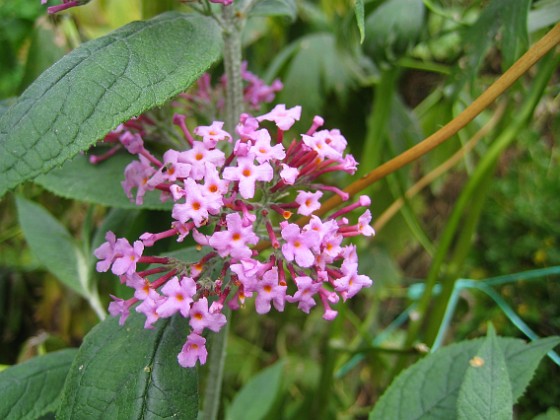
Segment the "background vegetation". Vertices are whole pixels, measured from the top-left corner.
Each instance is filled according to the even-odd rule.
[[[375,279],[375,285],[348,305],[339,305],[340,316],[332,324],[322,320],[318,312],[308,316],[292,308],[259,318],[250,308],[235,313],[231,321],[222,404],[232,415],[243,408],[243,390],[266,367],[280,361],[286,366],[275,390],[276,370],[266,370],[272,402],[284,412],[271,411],[270,418],[303,418],[309,413],[322,413],[323,418],[364,418],[402,368],[418,360],[431,347],[485,335],[490,320],[500,336],[527,338],[499,304],[483,290],[457,283],[457,279],[480,280],[548,268],[533,280],[522,274],[493,289],[538,337],[560,335],[558,267],[560,263],[560,150],[558,145],[560,84],[557,54],[546,57],[458,135],[418,161],[369,187],[377,235],[373,240],[360,242],[360,270]],[[560,18],[560,8],[557,1],[395,0],[365,2],[365,40],[361,43],[352,1],[343,0],[297,1],[281,16],[252,18],[245,32],[245,54],[250,70],[270,81],[279,77],[285,85],[276,102],[303,106],[302,128],[315,114],[322,115],[330,128],[340,128],[360,163],[360,176],[422,140],[457,115]],[[0,364],[8,366],[57,349],[77,346],[99,319],[81,295],[69,288],[27,244],[12,194],[0,201]],[[127,22],[156,15],[148,0],[96,0],[65,15],[47,16],[39,1],[20,0],[0,3],[0,113],[44,70],[80,43],[103,35]],[[37,182],[18,186],[16,193],[40,204],[66,227],[85,253],[98,238],[104,220],[119,220],[119,235],[134,238],[144,231],[157,231],[168,224],[168,213],[152,210],[113,209],[57,196]],[[559,365],[546,357],[527,391],[515,407],[517,417],[523,419],[560,409]],[[95,275],[102,307],[106,307],[109,294],[120,294],[113,276]],[[456,292],[457,303],[444,331],[441,327],[449,297]],[[422,297],[430,280],[439,284],[428,296],[430,305],[422,309]],[[187,10],[180,2],[169,1],[159,7]],[[409,190],[425,177],[429,178],[423,189]],[[348,185],[353,179],[340,175],[339,186]],[[215,79],[223,72],[219,66],[212,70]]]

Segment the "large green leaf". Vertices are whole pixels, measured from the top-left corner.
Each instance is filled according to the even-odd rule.
[[[0,373],[0,414],[0,418],[7,420],[35,419],[49,412],[54,412],[58,405],[61,392],[68,372],[78,349],[66,349],[37,357],[18,365],[11,367]]]
[[[37,177],[34,181],[46,189],[62,197],[114,207],[130,209],[137,208],[170,210],[171,206],[170,202],[166,203],[160,202],[160,191],[148,192],[144,198],[144,205],[138,206],[129,200],[122,189],[121,182],[124,178],[124,168],[135,158],[130,155],[118,154],[96,165],[90,164],[87,157],[78,155],[71,160],[66,162],[62,167],[53,169],[46,174]]]
[[[459,419],[478,420],[507,420],[512,418],[513,408],[512,390],[503,351],[498,342],[493,327],[491,327],[487,336],[480,347],[475,357],[471,359],[459,392],[457,403],[457,413]]]
[[[21,197],[16,197],[16,202],[19,222],[23,231],[26,241],[38,260],[53,274],[67,286],[84,297],[89,298],[88,261],[76,244],[72,237],[63,225],[41,206]]]
[[[280,390],[283,369],[284,365],[283,360],[265,369],[254,377],[242,388],[233,401],[227,413],[227,419],[234,420],[240,419],[249,420],[256,420],[263,419],[272,408]]]
[[[161,419],[165,418],[196,419],[198,411],[197,370],[182,368],[177,361],[177,355],[186,339],[188,328],[188,320],[178,317],[159,320],[151,331],[143,328],[145,317],[132,310],[129,318],[124,326],[120,326],[116,318],[109,318],[99,324],[86,336],[71,368],[63,391],[61,403],[57,415],[57,419]]]
[[[402,419],[419,418],[428,419],[457,418],[457,398],[471,360],[477,353],[485,339],[477,339],[453,344],[441,349],[426,357],[409,368],[396,378],[375,406],[369,416],[370,420],[381,419]],[[542,356],[560,342],[559,337],[551,337],[534,341],[528,344],[518,339],[497,337],[497,341],[504,355],[509,377],[511,382],[513,402],[523,393],[531,378]],[[406,403],[402,399],[403,394],[407,396]]]
[[[0,120],[0,197],[9,189],[62,163],[91,145],[120,123],[152,107],[160,105],[188,87],[220,56],[220,33],[214,20],[200,16],[170,12],[144,22],[133,22],[104,37],[86,43],[67,55],[39,77],[21,96],[16,104],[3,114]]]

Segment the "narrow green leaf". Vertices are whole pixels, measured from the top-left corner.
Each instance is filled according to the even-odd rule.
[[[284,362],[280,361],[265,369],[255,376],[242,388],[233,401],[231,406],[228,411],[227,418],[231,420],[243,419],[244,420],[256,420],[263,419],[272,408],[280,390]]]
[[[64,226],[41,206],[21,197],[16,197],[16,202],[19,221],[28,244],[32,251],[40,262],[63,283],[79,294],[87,298],[89,297],[88,288],[88,270],[86,259]]]
[[[77,353],[77,349],[66,349],[60,351],[49,353],[43,356],[36,357],[24,363],[8,368],[0,373],[0,414],[0,418],[7,420],[14,420],[35,419],[56,410],[65,380],[73,360]]]
[[[528,15],[531,3],[531,0],[516,0],[518,1],[505,3],[503,9],[503,32],[502,51],[504,59],[503,66],[504,71],[511,66],[527,49],[529,44],[528,25]]]
[[[292,21],[296,19],[297,14],[297,10],[296,5],[294,0],[262,0],[256,4],[253,8],[250,13],[251,16],[285,16],[289,17]]]
[[[365,38],[364,19],[365,14],[364,9],[364,0],[355,0],[354,9],[358,28],[360,35],[360,43],[364,43],[363,42]]]
[[[145,317],[132,310],[129,318],[124,326],[119,326],[118,319],[111,317],[100,323],[86,336],[71,368],[64,388],[61,402],[56,419],[140,419],[144,418],[157,419],[169,418],[186,419],[196,419],[198,410],[197,369],[185,369],[178,364],[177,357],[186,339],[188,328],[188,320],[180,317],[159,320],[151,330],[143,329]]]
[[[475,356],[469,360],[469,365],[459,392],[457,403],[458,418],[468,420],[510,420],[513,415],[513,404],[512,391],[504,353],[497,339],[494,328],[490,326],[488,334],[477,351]]]
[[[369,417],[372,420],[380,419],[405,420],[412,418],[431,418],[436,419],[457,417],[457,400],[460,388],[472,358],[477,355],[484,339],[476,339],[453,344],[443,348],[429,355],[402,372],[393,382],[375,406]],[[509,377],[511,381],[513,401],[521,394],[527,385],[538,363],[537,353],[541,357],[557,343],[559,339],[555,337],[542,339],[528,344],[521,340],[512,338],[496,337],[504,355]],[[528,363],[532,368],[527,367],[527,371],[519,363]],[[403,395],[407,396],[406,405],[402,400]]]
[[[114,207],[129,209],[139,208],[161,210],[167,210],[171,209],[171,203],[161,203],[159,191],[148,192],[144,198],[144,205],[138,206],[129,200],[122,188],[121,183],[124,179],[124,169],[135,157],[124,154],[118,154],[96,165],[89,164],[87,157],[79,155],[67,162],[60,168],[56,168],[47,173],[36,178],[35,182],[53,193],[66,198]]]
[[[120,123],[151,108],[162,104],[189,86],[219,57],[221,41],[219,29],[213,20],[200,16],[170,12],[145,22],[133,22],[107,35],[84,44],[63,58],[38,78],[0,119],[0,197],[9,189],[62,163],[91,145]]]

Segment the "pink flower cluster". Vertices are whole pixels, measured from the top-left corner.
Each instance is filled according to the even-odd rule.
[[[189,92],[181,94],[180,97],[187,100],[187,105],[189,112],[205,117],[212,116],[217,110],[219,114],[223,110],[226,87],[228,82],[226,75],[222,76],[217,84],[213,86],[211,82],[211,77],[209,73],[205,73],[198,81],[196,87]],[[283,89],[283,84],[279,79],[275,79],[269,86],[256,75],[248,70],[247,62],[243,62],[241,68],[241,77],[243,81],[243,91],[244,103],[247,109],[254,111],[258,111],[262,104],[273,102],[276,93]]]
[[[185,151],[168,150],[160,160],[145,150],[141,135],[124,130],[119,137],[122,144],[140,159],[126,167],[123,188],[130,198],[141,204],[146,191],[159,190],[165,200],[173,200],[171,229],[157,233],[145,233],[132,244],[108,231],[105,242],[96,251],[98,271],[111,271],[134,290],[134,298],[125,300],[114,297],[108,311],[124,323],[132,306],[146,317],[145,327],[150,329],[157,320],[178,314],[189,319],[191,331],[178,358],[180,366],[189,367],[206,362],[204,330],[219,331],[227,321],[222,312],[225,304],[234,310],[245,304],[248,298],[254,298],[256,313],[265,314],[273,308],[283,312],[286,302],[293,303],[306,314],[320,301],[325,319],[332,320],[337,314],[332,304],[354,297],[362,288],[372,286],[372,279],[358,273],[358,259],[355,246],[342,244],[346,237],[374,235],[370,211],[366,209],[352,224],[346,216],[353,210],[371,205],[367,195],[322,219],[314,214],[321,206],[320,200],[325,193],[335,193],[348,200],[348,195],[335,187],[321,183],[318,178],[327,173],[342,171],[353,174],[357,164],[351,155],[345,154],[346,140],[338,130],[318,130],[323,124],[322,118],[316,116],[308,131],[296,139],[287,142],[284,135],[301,116],[301,107],[287,108],[279,104],[269,113],[255,117],[243,113],[234,135],[225,131],[221,122],[195,128],[193,137],[184,123],[184,117],[176,116],[190,147]],[[143,255],[146,248],[164,238],[175,237],[182,242],[189,234],[205,252],[197,262],[186,263],[170,258]],[[294,212],[304,217],[298,224],[291,221]],[[138,264],[152,264],[147,268],[139,271]]]

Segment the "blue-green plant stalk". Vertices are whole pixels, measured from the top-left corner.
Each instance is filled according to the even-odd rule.
[[[560,266],[555,266],[544,269],[539,269],[503,276],[482,280],[460,279],[455,282],[453,291],[448,301],[444,316],[438,332],[431,349],[431,353],[435,351],[441,346],[446,332],[450,324],[456,308],[459,299],[460,293],[463,289],[473,289],[480,290],[487,294],[497,304],[514,326],[530,339],[534,341],[540,338],[505,301],[491,286],[516,282],[521,280],[526,281],[540,281],[544,276],[553,275],[560,275]],[[547,354],[556,364],[560,366],[560,357],[556,352],[552,351]]]
[[[492,171],[497,160],[501,153],[515,138],[517,133],[524,127],[531,116],[553,71],[559,59],[549,54],[542,62],[537,76],[521,110],[512,124],[500,135],[480,162],[461,194],[444,230],[427,278],[424,293],[419,303],[418,311],[420,316],[418,320],[411,323],[405,345],[410,345],[417,340],[420,328],[427,320],[428,335],[425,340],[428,345],[432,344],[441,323],[442,317],[453,289],[455,279],[450,273],[457,273],[460,268],[456,265],[459,261],[451,262],[450,266],[454,265],[447,277],[442,283],[443,289],[442,294],[438,300],[434,314],[428,319],[427,310],[431,299],[433,287],[440,277],[442,268],[446,258],[450,254],[453,241],[456,237],[464,215],[473,198],[487,176]],[[471,238],[472,232],[463,238]],[[398,366],[399,371],[403,367],[402,362]],[[460,238],[460,242],[465,240]]]
[[[446,257],[452,252],[448,265],[446,276],[442,282],[442,293],[436,301],[436,305],[431,315],[427,320],[427,330],[426,343],[431,346],[439,328],[447,302],[452,292],[454,281],[458,277],[471,245],[472,238],[483,204],[476,201],[485,200],[486,194],[481,190],[486,190],[500,155],[517,137],[519,133],[527,124],[540,100],[549,80],[560,61],[560,57],[549,54],[542,61],[535,79],[523,104],[519,113],[515,114],[514,121],[499,136],[484,156],[463,190],[446,226],[438,253],[430,270],[427,282],[433,285],[437,280]],[[450,248],[456,239],[454,249]]]

